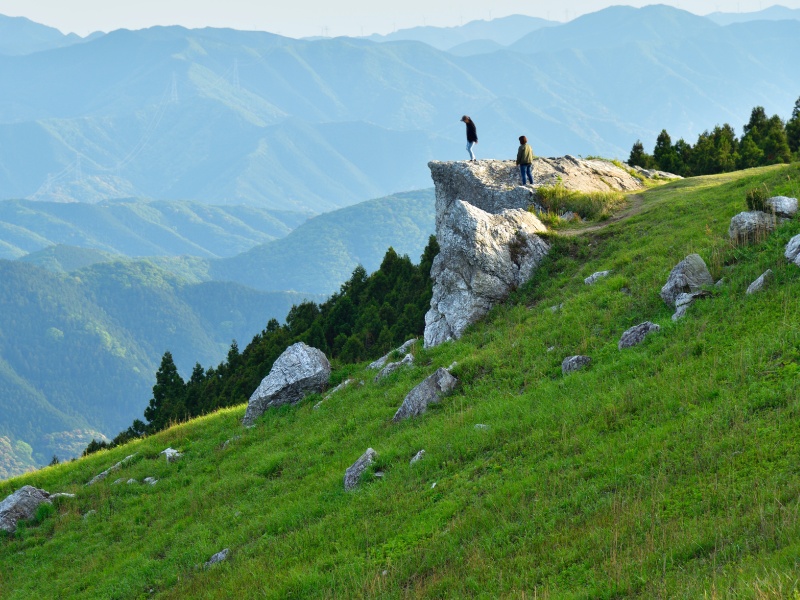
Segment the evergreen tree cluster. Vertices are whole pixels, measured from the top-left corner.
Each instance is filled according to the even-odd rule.
[[[637,166],[648,169],[656,169],[684,176],[715,174],[748,168],[800,160],[800,97],[795,103],[791,118],[786,123],[777,115],[768,117],[763,107],[755,107],[740,139],[736,136],[734,128],[728,124],[716,125],[711,132],[707,130],[700,134],[694,146],[680,138],[674,145],[667,130],[662,130],[658,137],[652,154],[645,153],[643,145],[639,139],[633,145],[628,162],[632,166]]]
[[[169,350],[163,355],[149,404],[144,413],[145,422],[139,419],[110,442],[93,440],[84,451],[84,455],[162,430],[175,423],[225,407],[246,402],[276,360],[288,346],[299,341],[322,350],[328,357],[344,363],[353,363],[379,356],[400,345],[410,337],[421,335],[424,330],[424,318],[432,297],[431,265],[440,248],[432,235],[417,267],[405,256],[399,256],[391,247],[386,253],[378,270],[369,276],[363,266],[358,266],[336,294],[320,305],[307,301],[292,307],[283,326],[273,318],[241,353],[235,340],[232,344],[225,361],[206,370],[198,363],[187,381],[182,380]]]

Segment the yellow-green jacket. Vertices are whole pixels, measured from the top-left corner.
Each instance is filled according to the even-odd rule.
[[[524,144],[519,147],[516,162],[517,165],[525,165],[532,164],[534,156],[532,149],[529,144]]]

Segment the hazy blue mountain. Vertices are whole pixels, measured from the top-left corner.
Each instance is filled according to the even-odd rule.
[[[793,9],[780,5],[775,5],[759,11],[739,13],[735,13],[715,12],[705,16],[719,25],[727,25],[735,23],[740,23],[759,20],[800,20],[800,9]]]
[[[259,292],[234,283],[212,282],[190,285],[148,262],[116,262],[97,264],[67,274],[56,273],[25,262],[0,260],[0,415],[0,436],[10,439],[8,444],[0,443],[0,465],[23,464],[17,441],[30,445],[37,465],[48,461],[54,452],[63,458],[80,451],[92,437],[101,434],[113,436],[141,414],[150,397],[155,373],[164,351],[170,350],[183,375],[187,377],[196,360],[206,367],[218,364],[226,355],[233,338],[246,343],[273,318],[283,320],[291,306],[307,298],[318,301],[322,298],[305,294]]]
[[[542,29],[532,32],[509,46],[510,50],[532,54],[542,52],[551,53],[559,51],[580,51],[611,48],[632,43],[644,43],[648,45],[657,45],[674,42],[686,38],[699,38],[720,27],[703,17],[664,5],[653,5],[640,8],[625,6],[614,6],[579,17],[559,27]],[[621,64],[614,68],[624,68]]]
[[[188,255],[212,258],[235,255],[264,242],[284,236],[312,214],[283,211],[271,211],[249,206],[214,206],[193,202],[147,201],[103,201],[97,204],[18,200],[0,201],[0,237],[5,243],[0,249],[0,258],[13,259],[57,245],[77,246],[125,256]]]
[[[374,34],[365,38],[375,42],[398,41],[419,41],[441,50],[447,50],[465,43],[480,40],[492,41],[500,45],[507,46],[529,33],[538,29],[555,26],[560,23],[554,21],[522,15],[511,15],[505,17],[489,20],[475,20],[460,26],[446,27],[424,26],[402,29],[392,33],[384,35]]]
[[[478,157],[513,156],[518,135],[526,134],[540,153],[626,157],[635,138],[652,141],[663,127],[675,137],[693,138],[722,119],[740,128],[754,105],[788,117],[800,89],[797,21],[756,21],[722,27],[705,18],[663,5],[643,8],[615,7],[584,16],[564,25],[537,29],[510,47],[459,57],[413,40],[378,43],[363,39],[294,40],[266,33],[208,29],[190,31],[175,27],[113,32],[90,42],[24,56],[0,57],[0,193],[6,197],[88,201],[135,196],[159,199],[184,199],[217,205],[252,205],[273,209],[325,212],[398,191],[430,186],[425,162],[429,159],[464,159],[462,113],[475,117],[479,134]],[[11,237],[19,238],[24,232],[4,231],[0,245],[8,254]]]
[[[433,188],[400,194],[359,204],[315,217],[300,226],[284,238],[263,244],[235,257],[211,261],[209,273],[213,279],[235,281],[257,289],[268,290],[294,290],[318,294],[332,294],[347,279],[358,264],[363,265],[369,273],[377,269],[387,249],[392,246],[399,255],[420,256],[435,228]]]
[[[492,40],[482,40],[474,40],[462,43],[449,49],[448,52],[456,56],[466,57],[478,54],[485,54],[505,49],[507,47]]]
[[[74,34],[64,35],[57,29],[36,23],[24,17],[11,17],[0,14],[0,54],[9,55],[23,55],[50,49],[59,48],[86,41],[86,39]],[[96,37],[100,34],[95,34],[89,38]]]

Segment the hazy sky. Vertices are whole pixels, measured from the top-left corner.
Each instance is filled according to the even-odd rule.
[[[325,34],[332,36],[384,33],[417,25],[453,26],[470,20],[495,18],[512,14],[524,14],[562,21],[615,4],[638,6],[657,3],[669,4],[698,14],[707,14],[718,10],[726,12],[749,12],[768,7],[777,2],[768,0],[666,0],[656,2],[589,0],[280,0],[0,0],[0,14],[28,17],[32,20],[82,35],[98,30],[107,31],[120,28],[138,29],[154,25],[182,25],[188,27],[212,26],[264,30],[295,37]],[[800,9],[800,0],[777,0],[783,6]]]

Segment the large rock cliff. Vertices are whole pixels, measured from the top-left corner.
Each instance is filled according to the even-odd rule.
[[[518,170],[513,161],[484,160],[472,162],[429,162],[436,192],[436,235],[441,253],[435,258],[431,273],[434,283],[431,307],[426,315],[425,346],[430,347],[461,336],[467,326],[481,318],[496,304],[504,300],[512,290],[528,280],[550,248],[539,235],[547,229],[528,208],[536,205],[536,188],[542,185],[563,185],[566,189],[583,191],[640,190],[643,183],[624,169],[604,160],[583,160],[568,156],[559,158],[537,158],[534,165],[534,185],[520,185]]]

